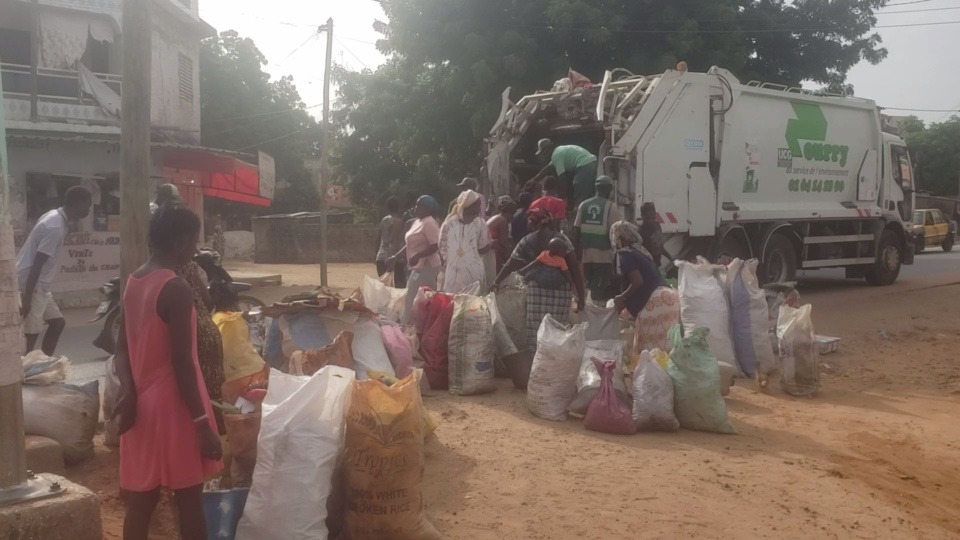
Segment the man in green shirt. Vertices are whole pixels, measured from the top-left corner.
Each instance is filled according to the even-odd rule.
[[[538,143],[537,157],[550,162],[528,183],[535,183],[547,176],[555,175],[561,179],[561,183],[565,188],[561,192],[568,202],[568,207],[572,209],[578,208],[580,204],[594,194],[594,183],[597,173],[597,157],[582,147],[571,145],[555,146],[551,139],[541,139]]]
[[[578,258],[583,264],[586,287],[590,292],[594,301],[605,302],[612,297],[610,292],[614,270],[613,262],[614,256],[609,237],[611,225],[622,219],[619,208],[611,198],[614,192],[615,183],[609,176],[601,176],[595,180],[596,196],[586,200],[579,205],[574,224],[574,244]]]

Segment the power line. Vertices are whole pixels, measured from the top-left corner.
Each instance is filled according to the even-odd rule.
[[[240,152],[265,144],[279,140],[301,133],[310,129],[315,126],[308,126],[308,127],[277,137],[268,140],[262,141],[236,150],[234,151]]]
[[[348,48],[338,37],[334,36],[334,40],[343,47],[344,51],[345,50],[359,62],[367,69],[371,69],[365,64],[365,62],[361,59]]]
[[[932,0],[914,0],[912,1],[900,2],[894,3],[890,3],[883,7],[905,5],[910,5],[930,2]]]
[[[264,116],[269,116],[287,113],[297,111],[303,111],[322,106],[322,104],[317,104],[304,107],[297,107],[278,111],[274,111],[262,113],[218,119],[212,120],[206,123],[211,124],[222,122],[252,118]]]
[[[611,29],[605,29],[611,33],[639,34],[674,34],[678,33],[691,34],[703,34],[760,33],[810,33],[835,32],[839,29],[819,28],[800,28],[792,29],[780,28],[778,29],[735,29],[713,30],[680,30],[676,29],[662,30],[651,29],[647,30]],[[960,20],[953,21],[941,21],[921,23],[882,25],[876,25],[872,29],[918,27],[960,24]],[[597,29],[589,28],[538,26],[520,26],[520,28],[553,30],[578,31],[594,31]]]
[[[285,61],[302,48],[312,39],[318,38],[319,34],[319,30],[316,30],[308,36],[306,40],[289,53],[281,62]]]
[[[880,106],[881,109],[890,110],[913,112],[945,113],[960,113],[960,109],[928,109],[908,108],[892,107]]]

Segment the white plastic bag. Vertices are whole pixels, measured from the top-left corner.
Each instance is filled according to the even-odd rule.
[[[660,352],[658,348],[653,351],[642,351],[633,376],[633,418],[636,423],[638,431],[666,431],[671,432],[679,429],[679,422],[674,413],[674,391],[672,379],[662,366],[655,359]]]
[[[619,339],[607,340],[586,341],[585,346],[585,351],[581,361],[576,387],[577,391],[576,397],[572,400],[568,407],[569,412],[580,415],[585,415],[592,402],[600,390],[601,382],[601,376],[592,360],[596,358],[604,362],[611,361],[615,363],[613,386],[618,399],[625,403],[629,404],[630,396],[623,375],[623,347]]]
[[[786,305],[780,307],[777,331],[781,364],[781,387],[784,392],[794,396],[809,397],[815,395],[819,389],[819,357],[818,346],[811,316],[812,306],[808,304],[797,309]]]
[[[99,382],[95,380],[82,385],[60,383],[48,385],[22,385],[24,420],[24,430],[26,434],[48,437],[59,443],[63,451],[64,461],[69,464],[76,463],[94,456],[93,439],[96,432],[99,419],[100,405]]]
[[[343,447],[344,431],[344,416],[355,375],[353,371],[335,366],[326,366],[310,378],[287,375],[271,368],[267,397],[263,401],[261,425],[257,448],[257,461],[247,502],[237,530],[236,540],[325,540],[328,535],[325,520],[327,516],[327,499],[331,492],[335,466]]]
[[[726,285],[727,295],[730,302],[731,318],[731,332],[737,365],[738,373],[753,378],[758,371],[767,374],[776,370],[777,364],[769,338],[769,311],[765,293],[760,287],[756,273],[758,262],[755,258],[748,261],[736,259],[728,265]]]
[[[500,313],[496,293],[491,293],[484,297],[491,316],[493,339],[496,357],[503,358],[517,354],[518,350],[511,337],[501,314]]]
[[[584,328],[582,324],[569,328],[555,320],[551,315],[547,314],[539,327],[536,353],[534,357],[527,388],[527,403],[529,411],[534,415],[548,420],[563,421],[567,419],[567,408],[576,393],[576,382],[579,369],[585,349]]]
[[[120,381],[116,371],[114,355],[107,360],[105,367],[105,374],[104,389],[102,407],[104,422],[104,443],[109,446],[119,446],[119,438],[117,421],[115,417],[120,395]]]
[[[580,321],[588,323],[584,334],[587,341],[610,340],[615,340],[619,339],[619,315],[616,309],[599,306],[588,301],[580,313]]]
[[[22,357],[24,375],[23,384],[45,385],[58,383],[66,381],[67,373],[70,363],[69,359],[65,356],[55,357],[49,357],[40,350],[35,350]]]
[[[448,362],[449,392],[453,395],[470,395],[495,391],[494,368],[494,342],[491,314],[485,299],[477,296],[456,295],[448,340]]]
[[[368,276],[364,276],[361,291],[366,307],[394,322],[401,322],[405,311],[407,290],[393,288],[393,272],[387,272],[377,280]]]
[[[696,327],[708,328],[707,344],[717,360],[736,366],[733,344],[730,335],[730,319],[728,303],[724,291],[724,284],[726,277],[726,267],[704,263],[696,264],[684,261],[676,261],[679,268],[679,290],[681,309],[681,319],[685,335],[690,335]]]

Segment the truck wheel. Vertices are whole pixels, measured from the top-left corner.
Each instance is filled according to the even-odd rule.
[[[918,236],[915,240],[915,253],[920,254],[924,251],[925,245],[925,238],[922,236]]]
[[[949,233],[941,245],[944,252],[951,252],[954,245],[954,235]]]
[[[767,242],[765,253],[758,272],[758,277],[762,284],[790,282],[796,280],[797,261],[796,252],[792,242],[785,236],[781,234],[774,234]]]
[[[737,258],[745,261],[751,258],[749,248],[743,244],[743,241],[738,234],[728,233],[724,238],[721,244],[711,259],[718,264],[726,264]]]
[[[894,283],[898,277],[901,269],[903,257],[901,242],[896,233],[888,229],[883,232],[880,238],[877,260],[865,276],[867,282],[872,285],[879,286],[885,286]]]

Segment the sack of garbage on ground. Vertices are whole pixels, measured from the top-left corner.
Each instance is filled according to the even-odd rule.
[[[413,343],[402,326],[389,324],[385,324],[380,327],[381,336],[390,361],[394,368],[395,373],[398,378],[404,378],[413,372]],[[414,330],[413,339],[417,338]]]
[[[319,349],[299,350],[293,352],[290,357],[286,372],[291,375],[310,376],[329,365],[341,367],[352,370],[356,369],[355,363],[352,352],[352,346],[354,334],[348,331],[344,331],[339,333],[331,344]]]
[[[614,380],[619,378],[622,382],[622,376],[617,372],[617,366],[614,362],[591,358],[601,377],[600,389],[597,395],[590,405],[584,419],[584,425],[588,430],[608,433],[628,435],[636,433],[637,427],[632,417],[629,405],[620,399],[614,389]]]
[[[25,434],[43,436],[54,440],[61,446],[65,463],[74,464],[93,457],[94,453],[93,439],[99,422],[100,406],[99,382],[96,380],[80,385],[60,383],[38,385],[25,383],[22,387],[22,397]]]
[[[421,396],[414,376],[410,376],[389,388],[375,380],[357,381],[352,384],[350,402],[347,416],[344,461],[346,495],[345,536],[351,540],[440,540],[441,536],[423,514],[422,481],[424,466],[422,412]]]
[[[784,304],[780,309],[777,331],[779,345],[781,368],[781,389],[788,394],[803,397],[813,397],[819,390],[819,360],[818,345],[812,321],[812,306],[808,304],[796,309]]]
[[[220,332],[223,349],[224,371],[225,380],[230,381],[258,373],[263,370],[265,362],[250,340],[250,330],[246,321],[241,313],[218,312],[213,315],[213,319]]]
[[[736,357],[738,372],[748,377],[754,377],[759,373],[768,374],[777,370],[777,361],[769,341],[769,310],[765,293],[760,287],[756,272],[758,264],[756,259],[745,261],[736,259],[728,265],[728,273],[726,285],[731,311],[731,333]]]
[[[256,412],[249,414],[223,414],[223,420],[228,442],[229,450],[231,456],[230,471],[231,482],[233,487],[251,487],[253,480],[253,476],[257,458],[258,437],[261,430],[262,412]]]
[[[571,328],[556,321],[551,315],[546,314],[538,330],[538,347],[534,357],[527,387],[527,405],[532,414],[544,419],[563,422],[567,417],[567,409],[576,393],[576,381],[585,349],[585,325],[579,324]]]
[[[616,367],[615,371],[616,375],[613,379],[614,389],[620,399],[628,403],[630,398],[623,375],[622,341],[616,340],[609,340],[586,341],[584,354],[581,361],[576,386],[577,394],[568,407],[569,412],[584,416],[600,390],[602,379],[593,359],[614,362]]]
[[[710,264],[701,259],[701,263],[697,264],[684,261],[676,261],[679,268],[679,289],[681,312],[681,319],[685,335],[691,335],[696,327],[708,328],[707,345],[717,360],[736,366],[736,360],[732,341],[730,337],[730,312],[724,288],[728,270],[724,266]]]
[[[610,340],[618,340],[620,331],[619,322],[619,315],[616,309],[609,307],[600,306],[588,301],[579,315],[581,323],[587,323],[585,331],[585,338],[587,341]]]
[[[396,323],[402,322],[405,314],[405,309],[407,289],[394,288],[394,272],[388,272],[376,280],[369,276],[364,276],[361,291],[363,298],[363,303],[372,311]]]
[[[674,382],[674,412],[682,428],[692,430],[728,434],[736,434],[736,430],[729,422],[725,403],[721,395],[721,381],[719,364],[709,348],[707,339],[710,329],[696,326],[687,336],[681,336],[681,328],[678,324],[669,331],[672,348],[666,371]]]
[[[43,385],[59,383],[66,381],[70,360],[65,356],[53,357],[49,357],[40,350],[35,350],[22,357],[22,361],[24,374],[23,379],[23,384]]]
[[[671,377],[656,359],[663,352],[658,349],[653,351],[643,351],[633,375],[633,404],[632,415],[638,431],[663,431],[670,432],[678,430],[680,425],[674,413],[674,389]]]
[[[642,351],[657,349],[665,350],[669,349],[668,331],[674,325],[681,322],[681,307],[678,290],[664,286],[656,288],[647,303],[637,316],[635,328],[635,341],[631,342],[633,346],[632,353],[639,355]]]
[[[284,374],[277,370],[271,370],[267,394],[262,404],[262,415],[257,446],[257,459],[247,503],[237,531],[237,540],[310,540],[327,538],[326,514],[327,500],[331,493],[334,470],[343,447],[345,412],[355,375],[355,371],[328,365],[310,378]]]
[[[448,358],[450,325],[452,321],[454,306],[454,296],[441,293],[436,293],[430,297],[425,306],[426,316],[424,322],[424,329],[420,338],[420,352],[425,364],[424,370],[431,388],[435,390],[447,390],[449,386],[449,375]]]
[[[504,280],[496,294],[497,305],[507,331],[512,342],[519,352],[526,351],[526,290],[516,273]]]
[[[491,392],[495,391],[494,364],[494,338],[491,313],[484,298],[478,296],[456,295],[448,340],[448,366],[449,392],[453,395],[471,395]]]

